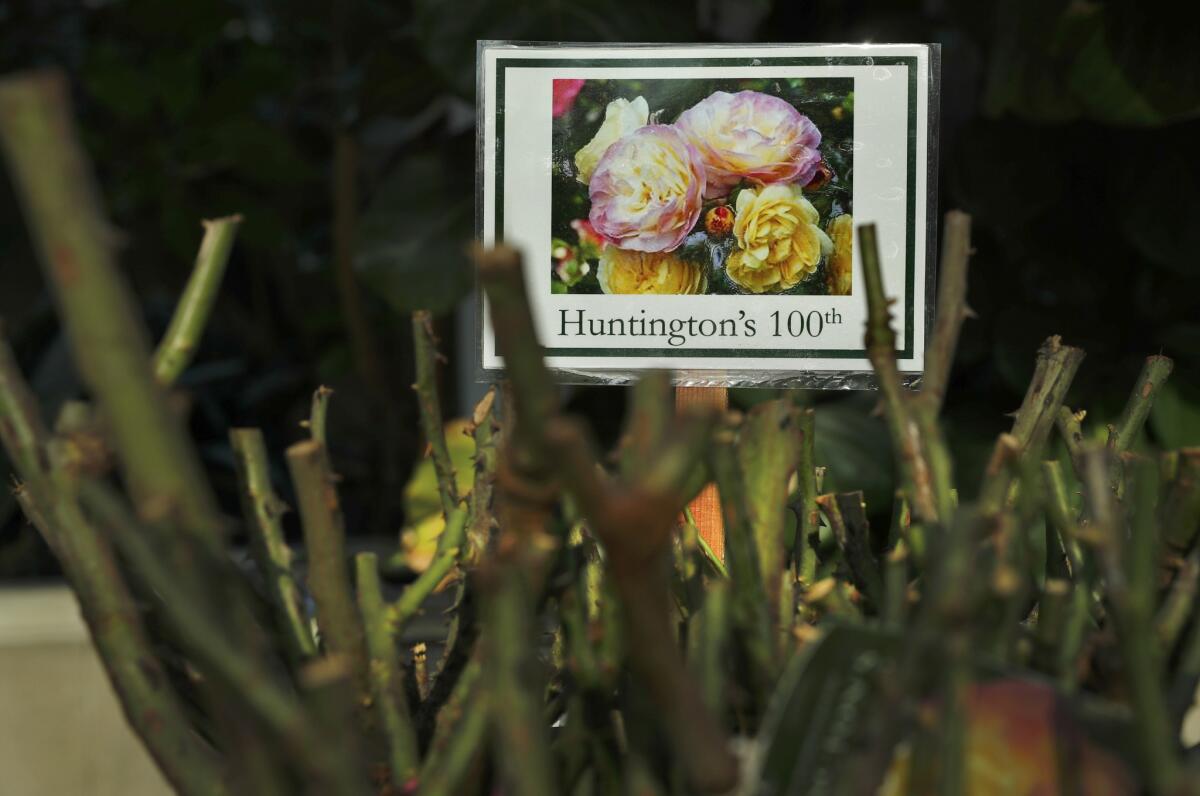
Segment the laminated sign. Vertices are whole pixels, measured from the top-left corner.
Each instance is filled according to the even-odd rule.
[[[938,49],[925,45],[533,45],[483,41],[479,46],[479,237],[485,245],[505,242],[525,255],[527,289],[548,365],[564,380],[623,382],[645,369],[673,369],[682,383],[725,385],[863,386],[870,368],[863,345],[866,305],[855,227],[872,222],[878,231],[884,287],[893,304],[899,366],[911,378],[922,371],[929,316],[935,154],[929,132],[936,114]],[[485,375],[502,371],[485,303],[481,301],[480,362]]]

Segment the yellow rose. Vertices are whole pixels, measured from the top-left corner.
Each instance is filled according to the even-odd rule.
[[[831,219],[827,225],[827,231],[833,243],[833,251],[826,263],[826,281],[830,295],[845,296],[851,294],[852,280],[853,223],[851,214],[844,214]]]
[[[753,293],[780,292],[791,288],[816,271],[822,257],[832,253],[833,244],[829,237],[817,224],[819,217],[818,212],[802,194],[800,186],[774,184],[758,189],[747,189],[738,194],[733,231],[739,247],[727,258],[726,269],[730,279]]]
[[[640,96],[631,101],[622,98],[616,99],[608,104],[604,121],[592,140],[575,154],[575,162],[578,180],[587,185],[600,160],[609,147],[620,138],[646,125],[649,117],[648,102]]]
[[[670,253],[623,250],[611,245],[605,248],[601,254],[597,276],[598,281],[605,294],[702,294],[705,289],[704,271],[700,265],[684,260]]]

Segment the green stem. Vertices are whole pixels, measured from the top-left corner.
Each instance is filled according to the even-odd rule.
[[[367,693],[367,684],[363,625],[355,604],[350,583],[345,545],[345,532],[333,474],[329,470],[328,459],[324,447],[316,441],[310,440],[294,444],[287,451],[287,459],[296,493],[308,560],[308,586],[316,604],[318,623],[324,644],[329,650],[346,656],[355,674],[355,681],[361,694]]]
[[[1176,676],[1193,678],[1200,677],[1200,622],[1193,622],[1188,638],[1183,643]]]
[[[457,608],[452,619],[443,655],[439,659],[428,698],[422,702],[418,715],[418,730],[424,735],[445,701],[451,694],[474,650],[479,633],[478,614],[478,588],[469,570],[481,561],[489,546],[495,522],[492,506],[498,458],[495,439],[496,431],[494,408],[496,393],[494,388],[487,391],[473,411],[471,432],[475,445],[474,475],[472,488],[468,497],[466,530],[457,562],[464,570],[458,586],[455,601]],[[443,533],[436,556],[445,548]]]
[[[768,599],[755,549],[744,490],[746,479],[736,452],[734,429],[726,428],[718,432],[710,449],[709,462],[721,496],[721,505],[726,537],[726,558],[732,585],[732,616],[746,649],[751,671],[750,690],[760,707],[764,704],[776,673],[774,633],[768,607]]]
[[[49,282],[52,286],[78,369],[103,410],[132,491],[138,515],[145,519],[162,515],[167,506],[182,521],[181,525],[214,551],[219,550],[225,527],[197,457],[180,420],[168,403],[151,367],[151,348],[138,306],[113,257],[115,237],[101,213],[99,196],[85,155],[79,143],[69,105],[69,90],[64,75],[46,70],[0,80],[0,141]]]
[[[896,630],[903,629],[908,611],[908,558],[907,547],[902,540],[887,554],[883,577],[884,595],[881,618],[885,627]]]
[[[1161,686],[1163,679],[1162,662],[1158,653],[1153,621],[1155,542],[1153,512],[1157,489],[1157,468],[1144,464],[1135,474],[1129,534],[1123,533],[1110,484],[1112,451],[1099,448],[1085,450],[1083,460],[1085,465],[1084,486],[1091,522],[1100,540],[1100,549],[1125,677],[1135,717],[1137,749],[1149,790],[1154,793],[1172,793],[1182,776],[1170,715]]]
[[[778,583],[776,633],[778,641],[777,659],[784,663],[795,646],[794,631],[798,615],[796,593],[796,587],[797,583],[795,573],[789,568],[785,568],[777,574]]]
[[[334,392],[331,388],[322,385],[315,390],[312,397],[309,418],[300,424],[308,428],[310,439],[325,447],[328,452],[328,434],[327,429],[329,404]]]
[[[797,477],[800,495],[798,505],[794,507],[798,522],[794,546],[794,556],[797,566],[798,579],[802,588],[806,588],[816,581],[817,559],[816,547],[819,541],[819,514],[816,500],[817,496],[815,457],[815,411],[810,407],[802,407],[799,412],[798,423],[800,438]]]
[[[1145,362],[1134,387],[1119,418],[1109,429],[1107,446],[1118,455],[1129,450],[1135,438],[1147,419],[1160,389],[1169,376],[1173,368],[1173,361],[1168,357],[1157,355],[1148,357]]]
[[[703,607],[698,618],[696,657],[692,665],[697,677],[704,704],[716,715],[722,715],[725,710],[725,688],[727,680],[724,668],[724,658],[730,630],[730,590],[728,580],[716,580],[707,588]]]
[[[896,359],[896,337],[891,324],[890,303],[885,292],[875,224],[864,224],[858,230],[868,310],[865,340],[868,358],[874,370],[889,428],[893,450],[914,514],[923,522],[934,524],[947,521],[947,517],[939,517],[939,504],[944,502],[935,495],[930,465],[925,452],[920,428],[904,394]]]
[[[870,550],[870,533],[862,492],[822,495],[817,501],[828,519],[843,558],[852,576],[855,586],[860,589],[876,609],[880,609],[883,599],[883,587],[878,563]]]
[[[420,310],[413,313],[412,324],[415,350],[416,382],[413,386],[417,396],[423,433],[429,445],[444,514],[448,516],[458,506],[460,499],[458,493],[456,477],[446,440],[437,385],[436,363],[440,356],[437,351],[432,316],[428,311]]]
[[[189,725],[188,709],[171,688],[167,673],[146,636],[137,602],[121,576],[116,554],[69,496],[58,495],[42,500],[27,488],[16,493],[23,510],[57,554],[79,602],[80,609],[97,650],[129,721],[170,783],[182,793],[216,795],[228,793],[221,762],[213,751]]]
[[[1084,411],[1075,412],[1065,405],[1059,407],[1056,423],[1059,433],[1067,447],[1070,458],[1077,471],[1079,470],[1078,462],[1082,452],[1085,440],[1082,428],[1082,423],[1086,415]]]
[[[971,252],[971,217],[960,211],[950,211],[945,214],[943,226],[943,243],[939,264],[940,271],[937,310],[934,330],[926,352],[925,367],[921,393],[936,416],[943,403],[962,323],[971,313],[966,303],[968,265]]]
[[[434,729],[421,770],[421,780],[423,784],[430,772],[441,766],[440,758],[444,755],[448,746],[459,733],[459,727],[463,719],[474,712],[474,707],[484,694],[483,667],[480,662],[480,656],[476,656],[467,663],[445,702],[440,708],[434,718]]]
[[[284,536],[281,518],[288,508],[275,492],[271,484],[269,464],[262,432],[257,428],[231,429],[230,438],[239,480],[243,512],[251,540],[251,548],[266,582],[268,592],[281,620],[289,650],[294,660],[299,661],[314,657],[318,651],[303,609],[303,596],[292,571],[292,554]]]
[[[1195,605],[1198,582],[1200,578],[1200,551],[1196,551],[1184,561],[1160,607],[1155,622],[1156,634],[1163,650],[1168,654],[1173,650],[1186,625]]]
[[[480,755],[487,733],[488,725],[494,720],[490,697],[486,694],[480,694],[473,699],[469,710],[464,711],[455,726],[453,734],[446,739],[444,747],[435,755],[431,754],[422,772],[420,780],[420,793],[424,796],[453,796],[466,792],[464,787]]]
[[[697,546],[701,553],[716,575],[722,578],[729,578],[729,573],[724,561],[718,558],[705,539],[697,532],[695,537]],[[695,521],[690,515],[690,509],[687,513],[687,521],[695,528]]]
[[[524,468],[541,466],[538,447],[541,435],[537,432],[543,422],[555,414],[558,402],[558,389],[545,366],[526,293],[520,253],[511,247],[502,246],[492,249],[475,251],[480,280],[486,292],[498,350],[504,359],[506,374],[518,391],[518,399],[515,403],[516,427],[511,430],[513,444],[522,449],[513,452],[517,459],[517,466]]]
[[[359,699],[354,680],[354,666],[344,655],[336,654],[308,662],[300,672],[299,679],[304,701],[310,715],[309,724],[321,728],[326,746],[323,756],[329,761],[322,769],[313,791],[364,796],[375,793],[367,784],[367,771],[356,720],[355,706]]]
[[[1058,683],[1065,692],[1072,693],[1077,689],[1079,678],[1079,657],[1091,620],[1091,599],[1088,588],[1083,583],[1073,583],[1067,616],[1060,639],[1057,658]]]
[[[1162,505],[1162,537],[1165,545],[1175,552],[1185,552],[1192,548],[1200,530],[1200,448],[1184,448],[1179,451],[1175,477],[1170,483]]]
[[[171,385],[176,381],[193,359],[217,298],[238,227],[243,219],[239,214],[227,217],[203,221],[204,234],[194,267],[166,332],[155,351],[153,364],[155,376],[162,385]]]
[[[1058,676],[1060,663],[1059,650],[1064,628],[1069,617],[1072,588],[1070,581],[1053,578],[1045,581],[1040,601],[1034,638],[1033,661],[1035,666],[1053,677]]]
[[[37,479],[47,468],[45,445],[48,435],[39,411],[37,400],[21,375],[15,358],[0,325],[0,440],[23,478],[31,481]]]
[[[432,561],[416,580],[407,587],[398,600],[387,609],[386,616],[393,637],[400,637],[408,623],[417,613],[425,601],[450,573],[458,562],[461,555],[466,536],[465,532],[467,517],[467,511],[460,508],[452,512],[439,539],[438,548]]]
[[[985,470],[979,498],[979,510],[986,516],[996,516],[1006,508],[1009,501],[1010,491],[1015,475],[1014,468],[1021,452],[1020,444],[1012,434],[1001,434],[997,439]]]
[[[1123,497],[1126,483],[1125,455],[1140,432],[1151,409],[1157,393],[1173,369],[1173,360],[1163,356],[1152,356],[1147,358],[1137,381],[1117,422],[1108,427],[1107,448],[1114,453],[1110,460],[1110,485],[1119,499]]]
[[[495,709],[491,712],[497,761],[504,790],[520,796],[548,796],[557,792],[548,736],[543,720],[538,685],[532,681],[527,654],[537,643],[533,622],[533,600],[527,575],[520,563],[512,560],[498,562],[497,580],[485,605],[488,621],[484,637],[487,663],[485,674]]]
[[[359,607],[362,614],[370,663],[369,668],[372,698],[387,740],[392,784],[401,789],[418,774],[419,760],[416,735],[414,731],[393,636],[387,618],[379,575],[377,556],[373,553],[361,553],[355,556]]]
[[[736,452],[744,479],[743,491],[751,534],[749,541],[756,553],[770,618],[778,620],[780,576],[786,565],[783,535],[787,508],[788,484],[793,467],[799,457],[798,410],[791,401],[779,399],[760,403],[747,413],[741,428]]]
[[[660,713],[677,758],[684,764],[690,787],[697,792],[725,792],[736,782],[737,768],[719,724],[705,706],[682,661],[668,618],[669,594],[665,571],[671,529],[687,498],[681,491],[691,469],[684,463],[692,461],[709,436],[710,424],[687,421],[660,454],[660,462],[638,486],[616,485],[602,477],[580,426],[564,418],[555,418],[545,426],[547,450],[552,451],[565,474],[564,483],[607,552],[608,573],[619,599],[631,669]],[[759,653],[770,661],[774,651],[774,640],[763,609]],[[751,547],[741,554],[752,568],[758,566]],[[728,463],[736,469],[734,452],[726,450]],[[727,501],[740,492],[740,486],[723,497]]]
[[[337,779],[332,773],[343,764],[334,754],[320,725],[310,722],[303,707],[254,654],[241,648],[231,639],[226,627],[206,609],[202,598],[192,592],[162,561],[149,542],[150,535],[106,486],[93,482],[80,484],[80,495],[88,510],[111,536],[136,577],[158,597],[158,605],[201,670],[218,682],[227,693],[236,697],[256,719],[282,740],[289,753],[322,782]]]
[[[1043,342],[1038,351],[1034,374],[1014,421],[1011,433],[1020,445],[1022,461],[1039,461],[1050,432],[1058,420],[1064,397],[1085,355],[1082,349],[1063,345],[1059,336],[1052,336]]]
[[[85,622],[129,723],[141,738],[168,781],[183,794],[213,796],[228,792],[215,751],[189,727],[186,708],[172,689],[162,665],[145,634],[138,606],[120,573],[115,553],[84,515],[73,497],[58,488],[48,468],[48,433],[37,410],[36,399],[19,372],[10,348],[0,329],[0,439],[25,482],[13,492],[24,513],[56,555],[77,596]]]
[[[465,561],[471,564],[478,563],[492,535],[492,527],[495,521],[492,504],[498,459],[495,440],[496,432],[494,410],[496,391],[492,387],[474,408],[471,432],[475,448],[473,485],[468,500],[468,518]]]

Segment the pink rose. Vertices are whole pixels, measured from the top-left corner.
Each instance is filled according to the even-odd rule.
[[[718,91],[682,113],[675,124],[701,155],[707,172],[706,199],[725,195],[744,178],[761,184],[785,182],[808,183],[816,173],[821,159],[819,149],[821,134],[813,123],[783,99],[755,91],[743,91],[733,94]]]
[[[696,223],[701,210],[705,180],[705,169],[698,153],[673,126],[647,125],[629,134],[609,146],[595,169],[589,184],[591,207],[589,219],[594,229],[608,241],[623,249],[646,252],[670,251],[678,247]]]
[[[554,79],[552,89],[553,94],[552,109],[552,117],[556,118],[564,114],[572,108],[576,98],[582,89],[586,81],[582,79]]]

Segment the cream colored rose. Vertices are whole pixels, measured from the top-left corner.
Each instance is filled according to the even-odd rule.
[[[758,184],[791,183],[807,184],[814,176],[821,161],[820,149],[821,133],[811,121],[785,100],[765,93],[747,90],[732,94],[718,90],[680,115],[675,124],[700,154],[705,165],[707,181],[705,197],[710,199],[727,195],[743,179]]]
[[[651,252],[647,253],[607,246],[601,254],[597,276],[601,289],[608,294],[699,294],[704,292],[705,282],[702,267],[670,253]]]
[[[791,288],[816,271],[822,258],[832,252],[834,246],[827,234],[818,226],[819,216],[812,204],[802,195],[800,186],[773,184],[757,190],[747,189],[738,194],[733,232],[739,248],[731,253],[725,263],[730,280],[753,293],[780,292]]]
[[[826,281],[830,295],[845,296],[851,294],[852,280],[853,223],[851,214],[844,214],[831,219],[827,225],[827,232],[833,243],[833,251],[826,263]]]
[[[592,140],[575,154],[575,161],[578,181],[588,183],[601,158],[610,146],[622,137],[647,124],[649,115],[648,103],[640,96],[631,101],[621,98],[614,100],[608,104],[604,121]]]

